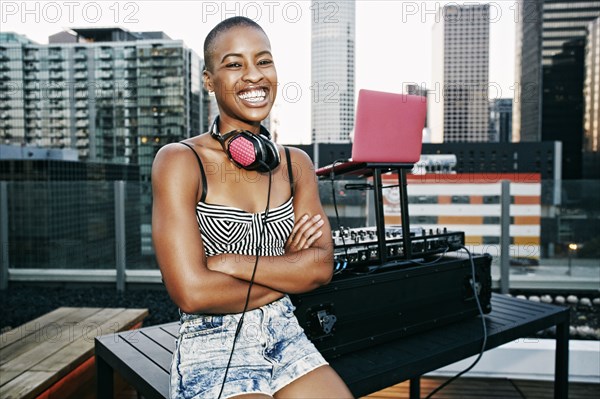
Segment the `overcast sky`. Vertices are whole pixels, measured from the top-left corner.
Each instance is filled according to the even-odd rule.
[[[132,31],[163,31],[174,39],[180,39],[201,56],[204,38],[210,29],[221,20],[234,15],[243,15],[258,21],[270,37],[281,89],[273,112],[279,122],[279,142],[284,143],[310,143],[311,80],[310,73],[311,19],[334,16],[335,8],[332,0],[260,1],[43,1],[25,1],[0,1],[0,28],[3,32],[14,31],[42,44],[47,43],[49,35],[71,27],[96,27],[119,26]],[[405,82],[412,82],[431,87],[432,29],[440,9],[446,4],[490,4],[490,80],[494,88],[489,95],[493,97],[512,98],[514,93],[514,50],[515,24],[519,17],[516,11],[517,0],[483,1],[407,1],[391,0],[383,1],[357,0],[356,5],[356,41],[355,90],[362,88],[401,93]]]

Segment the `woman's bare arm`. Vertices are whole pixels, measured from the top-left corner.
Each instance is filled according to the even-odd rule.
[[[198,190],[200,182],[200,175],[195,157],[189,149],[179,144],[171,144],[161,148],[154,161],[152,169],[153,204],[152,219],[152,237],[158,263],[168,292],[174,303],[186,313],[223,313],[242,312],[244,305],[249,283],[223,273],[209,270],[195,214]],[[255,285],[252,290],[248,309],[256,308],[281,297],[282,293],[260,285]]]
[[[295,178],[294,212],[297,220],[301,220],[302,216],[307,215],[310,219],[305,223],[314,233],[304,235],[315,238],[309,246],[304,239],[302,248],[296,248],[292,245],[286,246],[286,253],[282,256],[261,256],[256,270],[255,282],[278,291],[289,293],[300,293],[309,291],[327,283],[331,280],[333,269],[333,246],[330,226],[321,204],[318,192],[318,186],[312,162],[302,150],[290,148],[292,162],[294,166]],[[246,281],[250,281],[256,257],[224,254],[209,258],[208,263],[208,269],[222,272]],[[318,222],[315,218],[320,218],[322,224]]]

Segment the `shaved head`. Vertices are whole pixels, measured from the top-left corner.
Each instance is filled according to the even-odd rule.
[[[214,64],[213,59],[215,45],[216,41],[221,34],[233,28],[242,27],[250,27],[258,30],[267,36],[261,26],[251,19],[240,16],[235,16],[222,21],[213,28],[208,34],[204,42],[204,55],[205,69],[211,72],[213,71]]]

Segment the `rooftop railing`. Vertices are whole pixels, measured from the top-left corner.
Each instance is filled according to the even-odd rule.
[[[488,252],[494,257],[492,274],[495,288],[506,293],[509,289],[598,290],[600,281],[600,181],[582,180],[556,182],[540,180],[531,182],[502,180],[455,182],[430,180],[425,182],[409,179],[408,190],[411,227],[421,227],[426,230],[440,228],[465,232],[467,248],[476,253]],[[123,291],[129,283],[161,283],[160,272],[155,259],[151,238],[151,184],[120,181],[41,181],[0,181],[0,288],[5,289],[11,282],[44,281],[75,282],[110,282]],[[333,186],[327,181],[319,182],[322,202],[334,230],[340,226],[353,228],[373,226],[373,202],[368,182],[337,180]],[[385,191],[386,225],[398,222],[398,198],[392,186]],[[333,193],[339,214],[339,222],[335,215]]]

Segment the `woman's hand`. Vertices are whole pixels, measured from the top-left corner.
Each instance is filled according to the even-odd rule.
[[[310,248],[313,243],[324,233],[320,229],[323,225],[324,221],[319,213],[311,218],[308,214],[304,214],[296,223],[286,243],[286,253],[293,253],[301,250]]]

